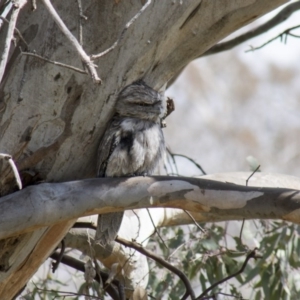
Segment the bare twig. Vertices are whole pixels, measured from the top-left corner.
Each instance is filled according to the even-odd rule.
[[[191,213],[186,210],[183,211],[192,219],[192,220],[195,225],[199,228],[202,233],[205,233],[205,230],[197,223],[195,219],[191,214],[189,214]]]
[[[154,228],[155,232],[152,234],[157,233],[158,236],[162,242],[164,246],[168,249],[170,248],[168,247],[163,239],[160,234],[156,227],[151,215],[149,210],[150,209],[146,208],[150,219]]]
[[[1,83],[3,77],[7,62],[9,54],[11,43],[11,42],[15,28],[18,15],[23,6],[27,3],[27,0],[16,0],[13,5],[13,9],[9,23],[6,37],[5,42],[5,44],[0,63],[0,81]]]
[[[79,42],[82,47],[83,43],[83,37],[82,20],[85,19],[86,21],[87,17],[83,15],[82,5],[81,0],[77,0],[79,14],[78,25],[79,29],[78,36]]]
[[[179,174],[179,172],[177,166],[176,161],[173,155],[173,154],[169,148],[170,147],[166,147],[167,153],[170,154],[166,156],[167,158],[168,163],[170,166],[172,172],[170,173],[167,172],[167,168],[165,165],[166,173],[170,176],[178,176]],[[175,170],[173,173],[173,168],[171,163],[169,159],[169,155],[171,157],[173,164],[175,166]]]
[[[242,224],[240,232],[240,236],[239,236],[241,244],[242,244],[242,235],[245,221],[245,219],[243,219],[242,222]]]
[[[20,31],[16,28],[14,30],[22,41],[26,46],[27,48],[29,47],[26,41]],[[0,20],[1,19],[5,22],[9,24],[9,21],[5,18],[2,16],[0,16]]]
[[[190,283],[188,279],[184,273],[183,272],[152,252],[144,248],[139,244],[135,242],[128,241],[117,236],[116,241],[119,243],[127,247],[133,248],[134,249],[144,255],[152,259],[166,268],[177,275],[182,281],[184,284],[186,289],[186,293],[185,294],[181,299],[186,299],[190,295],[191,299],[195,299],[195,295]]]
[[[147,1],[137,14],[126,24],[119,37],[112,46],[107,49],[99,54],[93,55],[91,57],[93,60],[98,59],[103,56],[107,54],[113,50],[119,43],[123,38],[125,33],[128,29],[139,17],[151,3],[151,0],[147,0]]]
[[[216,299],[218,299],[217,295],[221,295],[234,298],[240,300],[246,300],[245,298],[241,298],[241,296],[237,296],[226,293],[218,292],[216,293],[215,293],[209,296],[201,298],[201,300]]]
[[[62,63],[54,61],[51,60],[41,56],[34,53],[26,52],[21,51],[21,54],[24,55],[31,56],[42,60],[49,63],[62,67],[78,72],[82,74],[84,74],[88,75],[88,72],[82,69],[77,68],[70,65],[69,65]]]
[[[298,1],[290,4],[285,7],[274,17],[268,21],[264,24],[233,39],[225,42],[220,43],[214,46],[200,56],[204,56],[218,53],[220,52],[229,50],[242,43],[250,39],[268,31],[277,25],[283,22],[287,19],[296,11],[300,9],[300,1]]]
[[[14,174],[14,176],[16,180],[16,182],[20,190],[22,189],[22,183],[18,170],[14,161],[13,160],[11,155],[3,153],[0,153],[0,158],[7,160],[11,167]]]
[[[52,271],[54,274],[57,269],[60,263],[65,251],[65,243],[63,239],[61,242],[61,246],[59,255],[56,261],[52,263]]]
[[[257,256],[256,254],[257,248],[254,248],[247,256],[240,270],[226,277],[210,286],[209,288],[204,291],[203,292],[198,298],[197,296],[197,300],[200,300],[204,298],[202,297],[208,293],[208,292],[212,290],[217,286],[229,280],[230,279],[235,277],[242,273],[246,267],[248,262],[251,258],[261,258],[261,256]]]
[[[84,263],[81,261],[69,256],[65,255],[63,255],[60,262],[71,267],[84,273],[85,272]],[[113,299],[120,300],[118,293],[113,286],[110,285],[105,287],[105,289],[107,292]],[[103,283],[104,282],[108,279],[108,274],[104,272],[100,271],[100,274],[101,278],[100,280],[100,278],[98,274],[96,274],[95,279],[96,281],[100,283],[102,279]],[[57,260],[60,254],[58,252],[54,252],[54,253],[50,255],[51,258]],[[112,283],[117,286],[120,284],[118,280],[114,279],[113,279]]]
[[[172,158],[174,158],[176,156],[185,158],[194,164],[203,174],[204,175],[208,174],[203,170],[203,169],[196,161],[189,157],[185,155],[172,153],[170,150],[170,149],[167,148],[167,152],[169,153]],[[174,159],[173,160],[174,162]]]
[[[287,29],[275,37],[269,40],[260,46],[256,47],[252,47],[248,50],[244,52],[252,52],[256,50],[260,49],[264,47],[275,40],[279,38],[280,38],[281,43],[282,41],[286,44],[288,35],[289,36],[292,36],[298,38],[300,38],[300,36],[293,34],[292,34],[289,32],[295,29],[300,28],[300,25],[298,25]]]
[[[259,170],[260,166],[259,164],[257,167],[251,174],[247,179],[246,182],[246,186],[248,186],[248,183],[251,177]]]
[[[56,293],[64,295],[58,298],[62,297],[64,299],[68,296],[77,296],[76,298],[80,296],[85,296],[85,299],[93,299],[102,300],[102,298],[96,296],[92,296],[88,294],[80,293],[71,292],[61,291],[45,289],[40,288],[35,285],[35,289],[41,292],[46,293],[51,293],[55,292]],[[54,300],[57,296],[53,298]]]
[[[136,217],[138,221],[138,225],[137,234],[135,239],[137,239],[139,236],[141,227],[141,223],[139,215],[133,210],[132,211]]]
[[[92,78],[95,83],[101,84],[101,80],[98,76],[96,69],[96,66],[91,59],[86,53],[78,41],[74,36],[69,30],[60,17],[52,5],[50,1],[51,0],[42,0],[48,11],[60,29],[71,43],[73,45],[77,52],[87,69]]]

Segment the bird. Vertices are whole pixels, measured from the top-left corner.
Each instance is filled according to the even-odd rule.
[[[97,177],[124,177],[152,175],[165,155],[165,142],[162,130],[162,123],[167,114],[167,103],[163,93],[158,92],[149,86],[143,80],[139,80],[127,86],[118,94],[115,107],[115,113],[109,122],[102,138],[98,149],[97,172]],[[117,212],[98,215],[97,227],[95,237],[95,242],[104,248],[112,244],[116,237],[122,222],[124,212]]]

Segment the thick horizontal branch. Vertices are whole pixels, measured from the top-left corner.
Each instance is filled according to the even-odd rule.
[[[272,218],[289,220],[296,223],[300,221],[300,197],[299,190],[283,188],[252,187],[204,179],[194,178],[160,176],[158,177],[105,178],[88,179],[79,181],[60,183],[46,183],[29,187],[4,197],[0,198],[0,239],[31,231],[36,229],[83,216],[141,208],[162,207],[178,208],[198,213],[197,220],[202,222],[258,218],[263,219]]]

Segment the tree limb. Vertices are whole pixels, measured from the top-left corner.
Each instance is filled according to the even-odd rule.
[[[262,25],[239,36],[228,41],[219,43],[210,48],[210,49],[201,55],[200,57],[210,55],[229,50],[242,43],[259,35],[266,32],[281,23],[285,21],[296,11],[300,9],[300,1],[298,1],[290,4],[285,7],[274,17]]]
[[[88,215],[122,211],[128,209],[158,207],[171,207],[192,211],[198,215],[194,218],[199,222],[261,218],[268,219],[282,219],[294,222],[299,222],[298,210],[300,206],[300,195],[299,190],[283,188],[275,188],[253,187],[221,182],[199,178],[158,176],[156,177],[109,178],[99,178],[61,183],[45,183],[34,186],[30,186],[22,190],[0,198],[0,238],[4,238],[35,230],[41,227],[50,225]]]
[[[251,46],[249,50],[245,51],[246,52],[253,52],[253,51],[261,49],[270,43],[279,38],[282,42],[282,39],[285,44],[287,41],[287,37],[290,36],[297,38],[300,38],[300,36],[296,35],[291,33],[292,30],[300,28],[300,25],[298,25],[293,27],[292,27],[285,30],[283,32],[271,39],[261,45],[257,47],[253,47]]]

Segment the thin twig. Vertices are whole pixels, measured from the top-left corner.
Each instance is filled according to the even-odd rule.
[[[281,41],[284,41],[285,45],[287,41],[287,38],[289,35],[294,37],[299,38],[299,36],[292,34],[289,32],[295,29],[300,28],[300,25],[298,25],[287,29],[275,37],[269,40],[260,46],[256,47],[252,47],[248,50],[244,52],[252,52],[256,50],[260,49],[264,47],[275,40],[279,38],[280,38]]]
[[[202,233],[205,233],[205,230],[199,225],[195,219],[191,214],[189,214],[191,213],[186,210],[183,211],[191,218],[195,225],[199,228]]]
[[[31,56],[42,60],[49,63],[62,67],[73,70],[74,71],[78,72],[82,74],[88,75],[88,72],[82,69],[77,68],[70,65],[69,65],[62,63],[54,61],[51,60],[41,56],[34,53],[26,52],[21,51],[21,54],[24,55]]]
[[[18,16],[19,13],[22,8],[27,2],[27,0],[16,0],[13,5],[13,9],[9,23],[7,33],[5,40],[4,50],[3,51],[0,63],[0,83],[1,83],[5,70],[9,54],[11,43],[15,29],[16,24]]]
[[[251,177],[259,170],[260,166],[259,164],[257,167],[251,174],[247,179],[246,182],[246,186],[248,186],[248,183]]]
[[[184,273],[183,272],[152,252],[144,248],[139,244],[135,242],[128,241],[117,236],[116,241],[119,243],[127,247],[128,247],[132,248],[144,255],[152,259],[166,268],[177,275],[182,281],[184,283],[186,290],[186,292],[182,299],[186,299],[186,295],[191,297],[191,299],[195,299],[195,295],[190,283],[188,279]]]
[[[169,147],[166,147],[167,152],[171,158],[173,163],[175,167],[175,172],[172,173],[174,173],[178,175],[179,175],[179,173],[176,161],[174,157],[172,152]],[[171,163],[169,161],[169,157],[167,156],[168,161],[170,166],[171,166],[171,171],[173,171],[173,169]],[[167,175],[173,174],[171,173]]]
[[[136,217],[138,221],[138,225],[137,234],[135,238],[135,240],[139,237],[141,226],[140,218],[138,214],[133,210],[132,211]]]
[[[125,33],[128,29],[139,17],[151,3],[151,0],[147,0],[147,1],[137,14],[126,24],[119,37],[112,46],[107,49],[104,51],[98,54],[93,55],[91,56],[92,60],[95,60],[107,54],[113,50],[122,40],[124,36]]]
[[[85,272],[84,263],[81,261],[69,256],[65,255],[63,255],[60,262],[75,269],[84,273]],[[118,293],[114,287],[110,285],[105,287],[105,289],[107,292],[113,299],[120,300]],[[101,280],[99,276],[96,272],[95,280],[100,283],[102,279],[103,283],[104,282],[108,279],[109,275],[107,273],[100,271],[100,274],[101,278]],[[50,255],[50,258],[57,260],[59,256],[59,252],[55,252]],[[118,280],[114,279],[113,278],[112,283],[117,286],[120,284]]]
[[[196,161],[189,157],[185,155],[172,153],[169,149],[167,149],[168,153],[173,157],[175,157],[176,156],[185,158],[193,163],[203,174],[204,175],[208,174],[203,170],[203,169]]]
[[[92,78],[95,83],[101,84],[101,80],[98,76],[96,69],[96,66],[91,59],[86,53],[78,41],[75,37],[69,30],[60,17],[52,5],[50,1],[51,0],[42,0],[48,11],[60,29],[71,43],[73,45],[77,52],[87,69]]]
[[[243,219],[241,228],[239,237],[240,239],[241,245],[242,243],[242,234],[244,226],[245,220],[246,219]]]
[[[78,36],[79,42],[82,47],[83,43],[83,37],[82,20],[85,19],[86,21],[87,17],[83,15],[82,5],[81,0],[77,0],[79,14],[78,25],[79,29]]]
[[[61,242],[61,246],[59,255],[57,259],[53,264],[52,262],[52,271],[54,274],[57,269],[60,263],[65,251],[65,243],[63,239]]]
[[[209,296],[201,298],[201,300],[215,299],[219,299],[215,296],[220,295],[221,295],[229,297],[235,298],[239,300],[246,300],[245,298],[241,298],[241,296],[237,296],[226,293],[218,292],[216,293],[215,293]]]
[[[64,298],[63,299],[68,296],[77,296],[76,298],[80,296],[85,296],[85,299],[97,299],[102,300],[102,298],[96,296],[92,296],[88,294],[80,293],[71,292],[61,291],[45,289],[40,288],[36,286],[35,285],[35,289],[41,292],[48,293],[53,293],[53,292],[64,295],[65,296],[59,296]],[[57,297],[53,298],[54,299]]]
[[[13,159],[11,155],[3,153],[0,153],[0,158],[5,159],[9,164],[10,165],[13,172],[14,176],[16,180],[16,182],[20,190],[22,189],[22,182],[20,177],[19,172]]]
[[[169,249],[169,248],[164,241],[156,227],[151,215],[149,210],[150,209],[146,208],[147,211],[150,219],[154,228],[155,232],[156,234],[157,232],[157,234],[165,247],[168,249]]]
[[[197,296],[197,300],[200,300],[204,298],[202,297],[208,293],[208,292],[212,290],[217,286],[229,280],[230,279],[235,277],[242,273],[246,267],[248,262],[250,259],[251,258],[261,258],[261,256],[257,256],[256,254],[257,248],[254,248],[247,256],[240,270],[228,276],[217,282],[212,285],[207,289],[198,297]]]
[[[26,46],[27,48],[29,47],[28,44],[19,30],[15,27],[15,28],[14,30],[19,37]],[[9,21],[5,18],[2,16],[0,16],[0,20],[1,19],[8,24],[9,24]]]
[[[239,36],[228,41],[220,43],[214,46],[200,56],[204,56],[218,53],[220,52],[229,50],[242,43],[250,39],[268,31],[277,25],[285,21],[296,11],[300,9],[300,1],[298,1],[290,4],[285,7],[274,17],[262,25]]]

